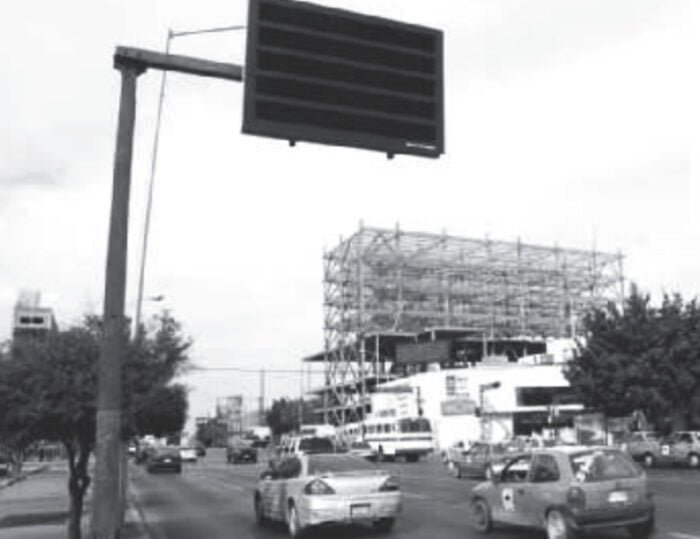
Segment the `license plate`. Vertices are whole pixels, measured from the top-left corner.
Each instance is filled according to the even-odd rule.
[[[629,499],[628,493],[624,491],[614,491],[609,494],[608,499],[609,503],[628,503]]]
[[[171,461],[171,459],[167,458],[162,462],[166,463],[170,463]]]
[[[363,504],[359,505],[351,505],[351,518],[355,519],[368,518],[371,516],[370,505],[368,504]]]
[[[663,455],[669,455],[670,453],[670,446],[666,445],[664,445],[663,447],[662,445],[661,451]]]

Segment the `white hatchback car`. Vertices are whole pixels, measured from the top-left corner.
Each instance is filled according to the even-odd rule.
[[[254,494],[254,504],[257,521],[261,524],[268,520],[286,521],[291,538],[298,538],[309,527],[329,524],[348,523],[369,523],[379,532],[389,532],[392,528],[396,517],[402,507],[402,496],[397,479],[360,457],[347,454],[294,454],[286,457],[263,472]]]

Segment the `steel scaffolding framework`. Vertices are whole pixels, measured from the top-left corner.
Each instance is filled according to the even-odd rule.
[[[569,249],[487,239],[472,239],[440,234],[365,227],[361,224],[358,231],[324,254],[324,361],[325,367],[324,420],[336,423],[358,420],[364,414],[368,380],[376,383],[387,374],[381,371],[380,340],[422,332],[430,327],[469,329],[490,339],[518,337],[576,337],[577,323],[588,309],[601,306],[610,301],[621,303],[624,293],[623,255],[600,252],[596,250]]]

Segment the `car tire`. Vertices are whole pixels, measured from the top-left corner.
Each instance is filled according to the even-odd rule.
[[[577,539],[578,535],[571,527],[563,513],[557,509],[553,509],[548,512],[546,519],[546,529],[547,539]]]
[[[390,533],[393,527],[395,522],[395,518],[381,518],[373,523],[373,527],[376,532],[381,533]]]
[[[688,457],[688,463],[689,467],[694,468],[696,469],[700,467],[700,455],[696,453],[691,453]]]
[[[300,522],[297,510],[293,502],[290,502],[288,507],[287,514],[287,524],[289,535],[291,539],[298,539],[303,537],[303,529]]]
[[[174,471],[175,473],[180,474],[182,473],[182,468],[183,467],[179,466],[174,469]]]
[[[631,537],[638,539],[645,539],[651,535],[654,531],[655,525],[654,517],[652,516],[647,521],[640,524],[633,525],[628,527],[628,531]]]
[[[644,467],[647,468],[652,468],[655,464],[655,459],[652,453],[646,453],[643,457],[642,462]]]
[[[493,524],[490,509],[486,501],[480,498],[476,498],[472,503],[470,508],[471,512],[472,527],[477,531],[483,533],[487,533],[491,531]]]

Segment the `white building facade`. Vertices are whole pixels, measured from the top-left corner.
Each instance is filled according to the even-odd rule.
[[[561,439],[575,438],[573,427],[573,416],[583,410],[583,406],[576,403],[563,372],[564,364],[541,364],[505,363],[496,365],[480,364],[472,368],[436,370],[416,374],[379,385],[378,391],[409,386],[419,414],[431,421],[437,449],[444,449],[459,441],[470,442],[479,440],[500,441],[516,435],[529,435],[536,434],[548,437],[555,432]]]

